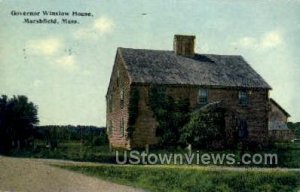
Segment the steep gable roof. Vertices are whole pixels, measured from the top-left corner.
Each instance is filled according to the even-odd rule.
[[[172,51],[151,50],[124,48],[118,48],[118,52],[122,57],[129,74],[132,82],[137,83],[171,84],[174,85],[201,85],[206,86],[229,87],[257,88],[272,89],[257,72],[240,56],[217,55],[209,54],[195,54],[195,56],[191,58],[177,55]]]

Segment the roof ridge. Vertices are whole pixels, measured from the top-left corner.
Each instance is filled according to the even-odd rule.
[[[155,51],[170,52],[175,52],[172,50],[164,50],[150,49],[136,48],[130,48],[122,47],[118,47],[118,49],[124,49],[133,50],[148,51]]]
[[[126,49],[131,50],[146,51],[151,51],[166,52],[174,52],[173,50],[169,50],[157,49],[151,49],[137,48],[121,47],[116,48],[119,49]],[[204,56],[222,56],[235,57],[239,57],[243,58],[243,56],[242,55],[234,54],[222,54],[206,53],[195,53],[195,55]]]

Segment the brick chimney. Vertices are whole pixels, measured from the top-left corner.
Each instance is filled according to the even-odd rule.
[[[179,35],[174,35],[173,48],[174,51],[176,55],[180,55],[188,57],[193,57],[195,52],[194,50],[195,46],[195,36]]]

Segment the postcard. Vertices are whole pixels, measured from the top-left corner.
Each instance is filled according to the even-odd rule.
[[[300,39],[300,0],[294,0],[198,0],[135,1],[131,0],[48,1],[28,0],[0,0],[0,191],[178,191],[300,191],[300,103],[298,98],[300,77],[299,57]]]

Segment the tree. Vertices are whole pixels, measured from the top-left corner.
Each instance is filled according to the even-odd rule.
[[[225,138],[225,134],[224,109],[220,108],[213,109],[201,110],[196,111],[191,114],[190,121],[185,125],[181,131],[180,141],[183,143],[190,144],[197,147],[208,148],[221,148],[224,146]]]
[[[0,151],[8,151],[14,148],[21,148],[27,146],[30,138],[32,138],[35,125],[37,125],[39,121],[37,114],[37,106],[30,102],[26,96],[21,95],[17,96],[13,96],[12,98],[8,98],[5,94],[0,97]]]

